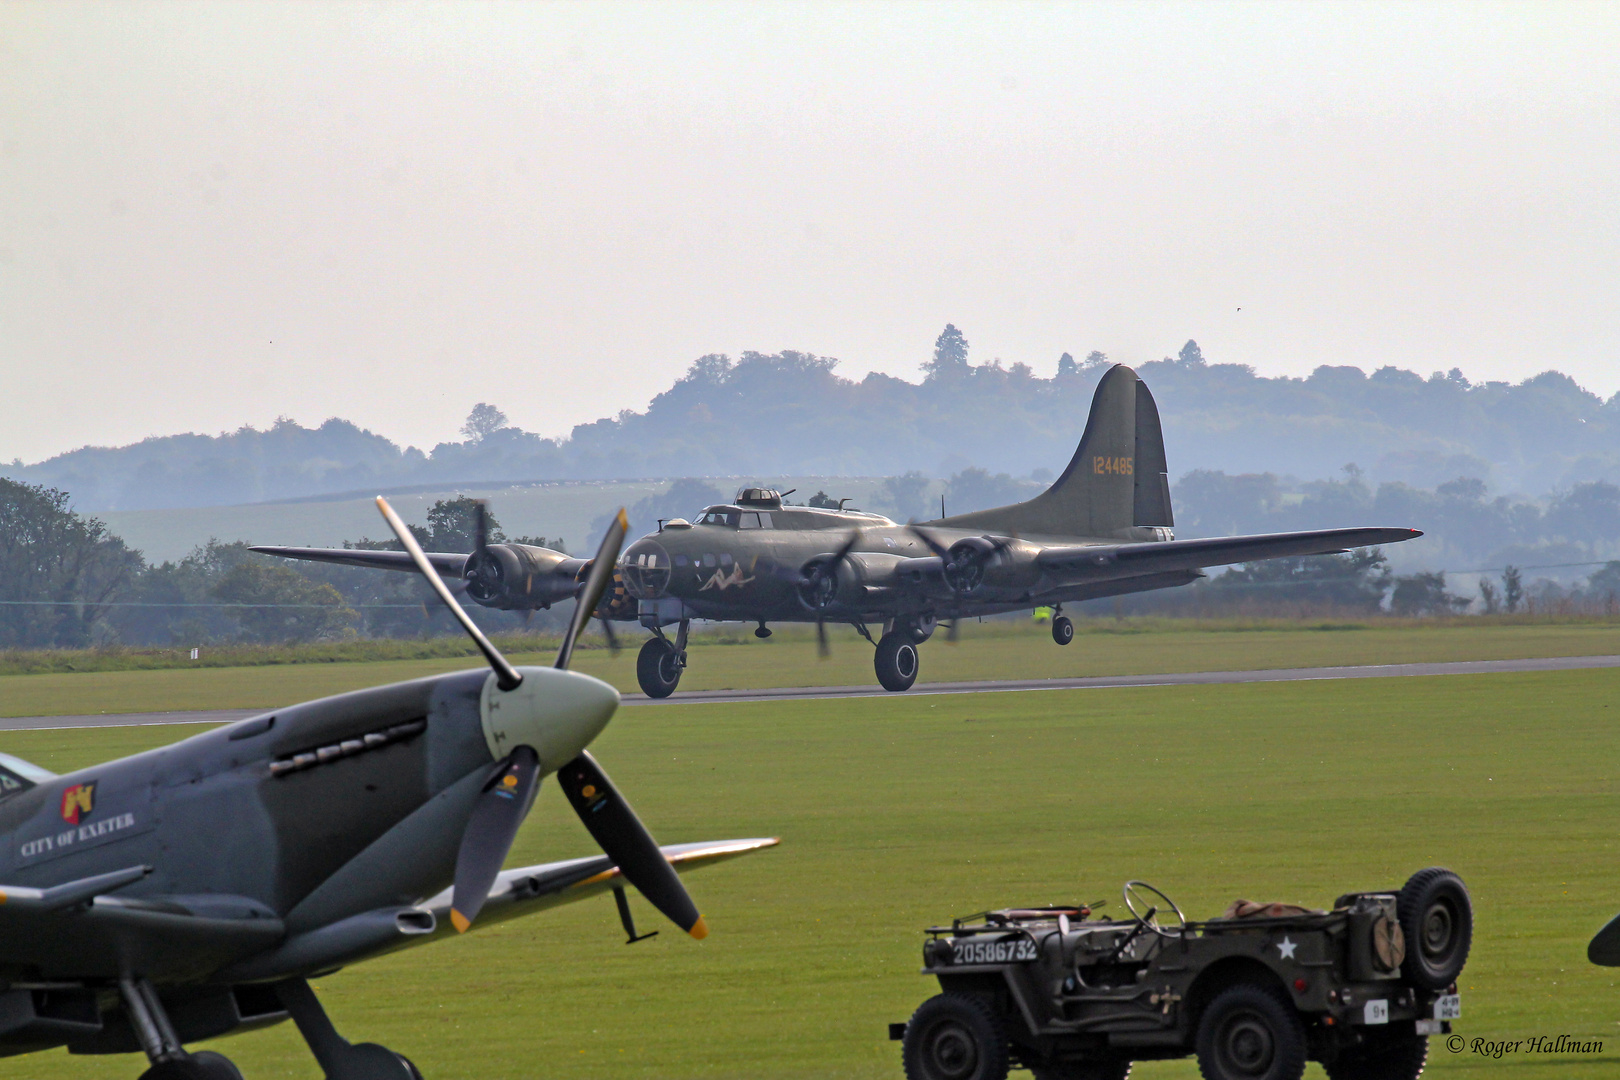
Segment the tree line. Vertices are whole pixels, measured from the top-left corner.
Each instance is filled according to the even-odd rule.
[[[918,383],[875,372],[855,381],[837,375],[838,359],[795,351],[703,355],[646,406],[574,427],[566,438],[547,438],[509,423],[499,403],[478,402],[457,439],[423,451],[334,417],[310,428],[284,417],[265,430],[166,436],[119,448],[83,448],[35,464],[0,466],[3,476],[74,492],[76,506],[88,512],[264,501],[413,484],[738,475],[956,476],[971,468],[1023,479],[1065,466],[1083,429],[1096,383],[1112,361],[1101,351],[1059,357],[1051,377],[1042,377],[1026,362],[970,362],[969,341],[957,327],[947,326],[924,359]],[[1333,476],[1346,461],[1359,462],[1370,482],[1428,489],[1460,477],[1481,480],[1490,491],[1529,499],[1599,481],[1620,482],[1620,394],[1605,401],[1554,370],[1517,383],[1473,383],[1457,369],[1425,375],[1388,365],[1373,371],[1324,364],[1305,377],[1262,377],[1243,364],[1212,362],[1189,340],[1172,356],[1135,364],[1160,406],[1172,468],[1259,475],[1287,461],[1285,485]]]
[[[0,648],[82,648],[102,645],[163,646],[240,642],[282,642],[425,636],[460,632],[418,575],[315,563],[297,563],[252,553],[246,543],[207,542],[180,560],[151,564],[94,518],[73,512],[67,492],[0,478]],[[409,526],[425,550],[461,552],[472,549],[477,505],[469,498],[439,500],[428,512],[426,525]],[[526,621],[521,615],[469,606],[476,620],[487,632],[559,628],[562,615],[542,612]],[[343,545],[357,549],[400,550],[398,541],[359,538]],[[490,543],[509,540],[493,515],[486,520]],[[511,541],[558,548],[561,542],[541,536],[521,536]]]

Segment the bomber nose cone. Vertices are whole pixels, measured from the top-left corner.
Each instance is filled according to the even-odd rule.
[[[580,673],[548,667],[520,667],[523,683],[511,692],[500,691],[493,676],[485,684],[480,702],[484,733],[492,757],[499,761],[519,745],[531,745],[539,755],[543,772],[552,772],[578,755],[598,735],[612,717],[621,699],[616,689],[601,680]]]
[[[625,550],[620,565],[628,592],[638,600],[653,600],[663,596],[669,583],[672,564],[669,554],[660,543],[648,536],[637,541]]]

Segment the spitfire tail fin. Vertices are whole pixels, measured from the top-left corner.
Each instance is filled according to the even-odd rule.
[[[946,518],[941,525],[1019,535],[1083,536],[1127,540],[1152,540],[1164,537],[1153,530],[1172,528],[1173,522],[1163,438],[1157,407],[1145,383],[1128,366],[1116,365],[1104,375],[1095,392],[1088,422],[1075,455],[1061,476],[1043,493],[1024,503]]]

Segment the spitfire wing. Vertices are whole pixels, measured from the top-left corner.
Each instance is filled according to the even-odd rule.
[[[277,947],[216,973],[218,981],[265,981],[341,966],[457,934],[450,918],[453,889],[448,889],[415,906],[382,908],[290,937]],[[473,933],[494,923],[602,895],[628,884],[619,869],[606,854],[503,871],[496,879],[471,929]],[[777,845],[776,837],[669,845],[659,848],[677,869],[683,872]]]
[[[1123,573],[1132,575],[1201,568],[1268,558],[1342,553],[1349,549],[1404,541],[1423,535],[1419,530],[1400,528],[1351,528],[1314,531],[1112,545],[1068,545],[1043,548],[1036,557],[1042,569],[1061,572],[1104,571],[1111,576]]]
[[[499,875],[475,926],[480,928],[504,920],[598,896],[629,885],[611,858],[601,855],[504,871]],[[659,849],[678,871],[685,872],[778,845],[779,838],[754,838],[738,840],[665,845]],[[448,931],[451,892],[447,890],[418,906],[434,913],[438,926]]]
[[[0,951],[12,962],[34,965],[48,977],[115,977],[131,965],[154,976],[197,977],[237,957],[250,955],[276,943],[284,933],[282,923],[265,907],[245,898],[214,896],[203,911],[166,897],[123,898],[106,895],[143,879],[151,868],[138,866],[43,888],[0,885]]]
[[[417,572],[410,555],[402,551],[388,551],[268,546],[254,546],[249,549],[255,552],[287,558],[403,571],[413,573]],[[459,577],[463,574],[468,555],[455,553],[425,553],[429,562],[442,576]]]

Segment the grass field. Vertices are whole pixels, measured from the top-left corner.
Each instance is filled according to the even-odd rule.
[[[1474,619],[1419,622],[1387,619],[1362,622],[1288,623],[1085,620],[1070,647],[1056,647],[1043,626],[1020,623],[969,623],[955,646],[938,634],[922,648],[922,681],[1029,678],[1606,654],[1620,653],[1620,624],[1602,621],[1485,623]],[[468,656],[431,656],[419,659],[322,663],[313,647],[300,647],[291,657],[305,662],[0,676],[0,717],[222,708],[266,708],[391,681],[477,666],[481,660]],[[832,628],[832,657],[818,660],[809,628],[788,626],[762,642],[747,629],[733,626],[706,633],[693,644],[682,690],[874,683],[870,647],[847,627]],[[575,668],[606,679],[624,691],[635,691],[634,661],[639,632],[616,658],[600,647],[576,652]],[[550,664],[556,645],[541,641],[537,653],[510,652],[513,662]],[[525,639],[503,639],[503,648],[521,649]],[[337,646],[334,658],[352,655]]]
[[[1442,863],[1462,873],[1473,891],[1478,923],[1458,1031],[1469,1038],[1566,1034],[1604,1040],[1602,1056],[1543,1061],[1433,1052],[1433,1075],[1505,1073],[1517,1080],[1615,1075],[1620,1068],[1620,976],[1585,963],[1584,944],[1620,904],[1620,738],[1616,671],[1593,671],[1377,680],[699,706],[624,710],[593,747],[662,841],[781,835],[782,847],[699,873],[688,880],[715,933],[701,944],[671,932],[627,948],[606,898],[346,970],[318,984],[338,1025],[350,1038],[379,1040],[412,1056],[431,1080],[481,1076],[899,1078],[899,1054],[885,1032],[934,990],[917,972],[921,925],[995,904],[1112,899],[1123,879],[1140,876],[1166,890],[1193,917],[1210,917],[1236,896],[1324,904],[1346,889],[1397,886],[1413,869]],[[60,771],[167,741],[188,728],[5,733],[0,747]],[[219,1042],[252,1079],[319,1076],[290,1025]],[[513,860],[530,862],[588,853],[591,843],[560,797],[547,787],[520,838]],[[1197,654],[1197,663],[1238,667],[1234,655],[1351,663],[1374,656],[1370,638],[1322,633],[1323,647],[1249,645]],[[133,1078],[141,1060],[75,1058],[56,1052],[6,1060],[0,1071],[19,1078]],[[1191,1061],[1142,1065],[1136,1076],[1153,1080],[1196,1076]],[[1141,650],[1105,652],[1114,666],[1150,662]],[[1444,633],[1405,643],[1448,657]],[[70,682],[61,692],[65,711],[85,711]],[[651,928],[655,915],[636,899],[638,919]]]

